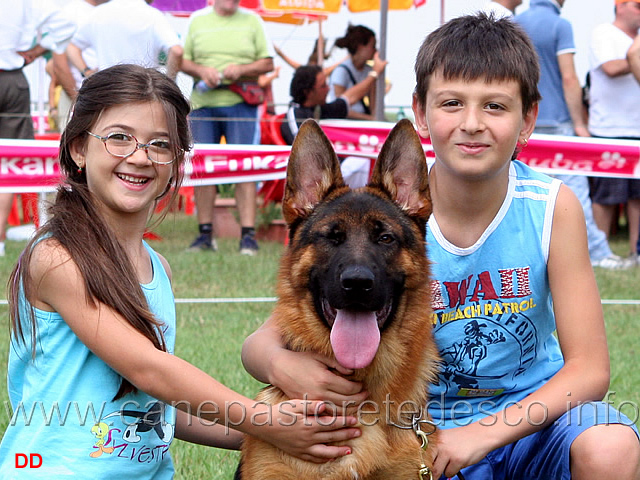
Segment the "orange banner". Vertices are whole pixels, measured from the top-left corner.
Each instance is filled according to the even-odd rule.
[[[347,0],[348,9],[352,12],[360,12],[380,10],[380,0]],[[414,4],[414,0],[389,0],[389,10],[406,10],[412,7]]]
[[[303,13],[326,14],[339,12],[343,2],[342,0],[263,0],[264,7],[268,10]],[[355,12],[376,11],[380,9],[380,0],[346,0],[345,3],[351,12]],[[417,4],[412,0],[389,0],[389,10],[406,10]]]
[[[337,13],[340,9],[343,0],[264,0],[263,4],[266,10],[272,10],[290,12],[319,14],[332,13]]]

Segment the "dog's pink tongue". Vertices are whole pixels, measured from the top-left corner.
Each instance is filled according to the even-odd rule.
[[[377,323],[375,312],[358,312],[343,310],[338,310],[330,335],[331,344],[337,360],[344,368],[359,369],[368,366],[372,361],[377,351],[380,340],[380,332]]]

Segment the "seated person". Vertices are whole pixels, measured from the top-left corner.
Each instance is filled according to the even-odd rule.
[[[363,25],[354,25],[350,24],[344,36],[336,40],[335,47],[347,49],[349,56],[331,74],[329,81],[329,101],[333,101],[349,88],[362,80],[372,71],[369,63],[373,58],[377,50],[375,33],[369,28]],[[355,103],[349,113],[348,118],[362,120],[375,120],[375,97],[376,85],[372,84],[368,91],[361,97],[360,101]]]
[[[312,118],[317,120],[332,118],[347,118],[350,106],[359,101],[384,70],[388,62],[380,59],[376,52],[372,70],[365,79],[345,91],[333,102],[326,103],[326,99],[329,89],[327,82],[327,77],[322,68],[316,65],[310,65],[299,67],[294,74],[290,87],[291,102],[284,121],[281,126],[281,131],[283,138],[288,144],[292,144],[299,127],[305,119]]]

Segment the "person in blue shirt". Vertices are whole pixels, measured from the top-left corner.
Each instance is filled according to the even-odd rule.
[[[373,70],[369,63],[373,60],[377,50],[375,32],[363,25],[349,25],[344,36],[336,40],[335,47],[348,49],[348,58],[334,68],[330,75],[329,84],[328,102],[332,102],[339,98],[350,88],[366,79]],[[349,119],[370,120],[375,119],[375,97],[376,83],[374,82],[352,105],[347,115]]]
[[[541,70],[539,88],[542,96],[535,132],[545,134],[591,137],[587,127],[587,116],[582,100],[582,88],[577,76],[574,64],[575,48],[572,26],[569,21],[560,16],[560,11],[566,0],[532,0],[529,9],[514,18],[523,27],[530,37],[537,51]],[[606,233],[599,229],[594,218],[590,196],[588,177],[581,175],[560,175],[555,176],[570,187],[582,204],[586,222],[590,258],[593,266],[609,269],[625,269],[634,266],[635,262],[617,256],[610,250]]]
[[[438,428],[433,468],[434,478],[450,478],[462,473],[466,479],[574,479],[609,478],[640,479],[640,444],[634,423],[611,406],[608,397],[610,366],[601,303],[588,251],[585,221],[579,201],[567,186],[518,162],[517,156],[535,129],[539,100],[537,54],[526,33],[514,22],[481,14],[455,18],[429,34],[420,48],[415,62],[416,86],[412,100],[418,134],[431,140],[436,159],[428,174],[433,211],[427,226],[426,249],[432,268],[432,320],[434,337],[442,360],[438,381],[427,387],[431,398],[426,409]],[[329,400],[339,405],[358,404],[367,398],[361,384],[348,381],[348,373],[335,359],[288,351],[269,319],[243,345],[243,363],[256,378],[275,384],[289,396]]]
[[[320,462],[348,453],[348,447],[324,445],[329,440],[352,438],[359,430],[324,424],[304,412],[313,412],[317,402],[305,408],[296,401],[271,409],[234,392],[194,366],[174,355],[176,318],[170,267],[142,238],[158,201],[170,193],[175,197],[180,186],[186,154],[192,147],[188,124],[189,104],[173,81],[157,70],[134,65],[122,64],[96,72],[83,83],[73,107],[73,113],[62,135],[59,157],[63,178],[48,220],[27,245],[11,275],[9,294],[12,342],[8,366],[8,393],[14,414],[0,444],[0,478],[11,479],[22,475],[15,462],[21,452],[39,453],[42,466],[29,472],[30,478],[82,478],[167,479],[174,475],[169,449],[173,438],[214,446],[238,449],[243,433],[256,435],[303,459]]]

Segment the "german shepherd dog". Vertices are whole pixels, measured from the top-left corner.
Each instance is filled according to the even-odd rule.
[[[288,166],[283,205],[284,217],[289,228],[290,243],[281,261],[277,289],[279,299],[273,317],[287,347],[295,351],[316,352],[335,359],[343,366],[355,372],[349,378],[363,383],[370,396],[362,405],[349,411],[358,417],[362,435],[343,444],[352,446],[351,454],[323,464],[317,464],[297,459],[258,439],[247,437],[242,448],[241,474],[242,480],[287,479],[359,480],[431,478],[426,468],[419,477],[420,467],[432,467],[431,448],[421,449],[421,441],[412,427],[424,425],[428,384],[434,380],[439,356],[431,334],[429,270],[425,246],[426,221],[432,212],[425,155],[412,123],[404,119],[395,126],[382,148],[369,184],[355,191],[346,186],[341,175],[339,161],[327,137],[313,120],[307,120],[301,126],[293,144]],[[287,400],[286,395],[275,386],[268,386],[259,393],[257,400],[271,404]]]

